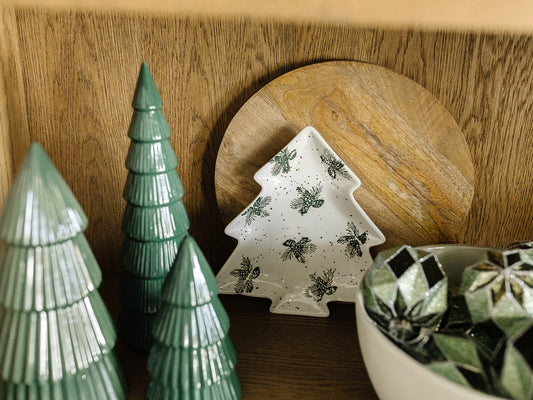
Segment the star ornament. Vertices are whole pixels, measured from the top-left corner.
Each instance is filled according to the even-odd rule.
[[[406,246],[396,249],[392,249],[378,254],[371,268],[363,281],[363,293],[365,308],[381,330],[396,342],[415,344],[425,340],[430,332],[433,332],[447,308],[447,298],[448,280],[437,257],[432,253]]]
[[[460,292],[464,295],[473,322],[477,323],[492,320],[510,337],[520,331],[525,323],[533,317],[533,258],[529,252],[519,249],[511,250],[496,250],[487,252],[486,258],[464,270]]]

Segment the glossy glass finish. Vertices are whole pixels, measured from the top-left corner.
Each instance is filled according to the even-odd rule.
[[[77,201],[39,144],[33,144],[17,176],[1,214],[0,271],[0,367],[0,398],[12,400],[81,399],[100,399],[119,400],[125,398],[125,385],[120,368],[112,352],[116,339],[113,322],[97,290],[102,280],[100,269],[83,234],[87,220]]]
[[[166,279],[162,291],[163,303],[154,323],[154,342],[148,360],[148,368],[151,379],[145,398],[154,400],[167,399],[221,399],[230,400],[240,398],[240,384],[235,373],[236,353],[228,335],[229,327],[229,319],[218,297],[218,285],[208,263],[194,240],[188,235],[182,242],[175,264]]]
[[[184,190],[176,170],[178,162],[169,140],[171,132],[162,112],[162,101],[146,64],[142,63],[132,105],[134,112],[128,133],[131,142],[125,164],[129,172],[123,193],[123,197],[127,202],[122,222],[122,230],[126,237],[122,248],[121,263],[123,274],[120,290],[120,299],[122,306],[119,322],[120,333],[127,344],[140,349],[149,349],[151,342],[151,324],[161,302],[161,286],[174,260],[180,243],[189,228],[189,220],[182,201]]]
[[[70,239],[87,228],[88,219],[66,183],[39,144],[33,143],[11,187],[0,215],[0,240],[15,246],[43,246]]]

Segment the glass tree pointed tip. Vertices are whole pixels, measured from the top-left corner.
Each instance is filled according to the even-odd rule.
[[[152,76],[146,63],[144,61],[141,66],[133,100],[132,105],[134,109],[141,111],[145,111],[161,109],[163,105],[162,101]]]
[[[188,234],[183,240],[181,244],[174,264],[166,279],[162,289],[162,297],[165,302],[184,307],[196,307],[211,301],[219,293],[218,284],[216,280],[209,264],[195,240]]]
[[[24,170],[30,169],[34,169],[37,171],[49,170],[51,169],[56,170],[54,165],[41,145],[37,142],[32,142],[26,156],[20,168],[19,173]]]
[[[48,160],[48,157],[46,153],[42,147],[38,142],[32,142],[30,146],[29,152],[27,157],[32,157],[30,158],[39,157],[44,157]]]
[[[186,235],[183,240],[180,246],[177,257],[176,262],[183,268],[191,270],[197,266],[201,266],[202,273],[205,275],[212,275],[211,269],[208,262],[205,257],[202,251],[193,237],[189,235]],[[191,278],[194,276],[193,274]]]
[[[184,251],[191,252],[195,252],[200,251],[200,250],[196,242],[192,236],[188,235],[186,235],[183,240],[182,245]]]
[[[87,225],[87,218],[77,200],[44,150],[38,143],[33,143],[30,148],[22,164],[12,185],[0,214],[0,239],[10,244],[22,246],[38,246],[54,243],[72,238],[85,229]]]
[[[181,269],[193,269],[196,265],[203,264],[208,264],[202,252],[193,237],[189,235],[186,235],[181,243],[175,263],[179,265]],[[178,274],[179,268],[174,272],[174,268],[171,272]]]

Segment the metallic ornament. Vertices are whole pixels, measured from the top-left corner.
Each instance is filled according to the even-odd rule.
[[[503,365],[500,376],[500,383],[505,395],[510,397],[514,400],[529,400],[533,398],[533,320],[532,324],[525,330],[509,341],[503,359]]]
[[[447,308],[447,300],[448,280],[437,257],[429,252],[412,248],[408,246],[402,246],[401,248],[380,253],[365,278],[363,284],[363,293],[366,310],[384,332],[396,341],[403,343],[416,343],[421,341],[434,331],[437,325]]]
[[[467,336],[463,337],[459,336],[437,333],[432,335],[430,340],[425,347],[426,352],[431,356],[431,361],[425,366],[434,372],[456,383],[491,394],[495,392],[490,378],[487,372],[485,363],[480,355],[477,347],[475,341]]]
[[[460,289],[460,293],[464,295],[473,323],[476,324],[491,320],[510,337],[521,331],[533,316],[533,257],[526,251],[518,249],[511,250],[488,250],[485,258],[479,262],[465,269]]]
[[[532,250],[533,248],[533,241],[530,241],[526,242],[515,242],[508,246],[507,249],[508,250],[520,249],[521,250]]]

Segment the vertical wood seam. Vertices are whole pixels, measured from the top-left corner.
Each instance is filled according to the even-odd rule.
[[[2,11],[2,32],[0,42],[0,51],[2,75],[4,80],[5,102],[5,110],[8,121],[9,130],[7,134],[10,140],[11,144],[12,168],[14,173],[21,162],[30,144],[30,138],[26,99],[21,57],[16,13],[14,7],[5,7]]]

